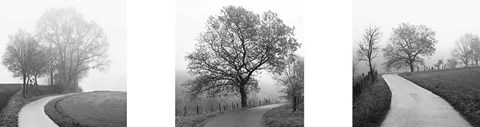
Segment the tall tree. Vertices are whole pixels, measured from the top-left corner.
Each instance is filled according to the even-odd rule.
[[[387,46],[383,49],[384,55],[387,60],[386,65],[387,69],[395,68],[397,69],[405,67],[409,67],[411,72],[413,72],[415,67],[419,67],[420,65],[424,64],[424,60],[421,56],[431,56],[435,51],[435,45],[438,41],[435,38],[435,32],[430,29],[430,28],[423,25],[412,25],[407,23],[403,23],[398,27],[393,29],[393,33],[389,40]]]
[[[289,55],[296,51],[299,45],[294,37],[294,28],[285,25],[276,13],[269,11],[264,13],[260,16],[241,7],[231,6],[223,7],[219,16],[212,16],[208,19],[206,31],[200,34],[196,48],[194,52],[189,53],[186,57],[189,63],[187,68],[191,74],[196,75],[195,79],[187,81],[183,86],[187,88],[192,98],[205,93],[210,97],[218,96],[222,95],[227,96],[236,95],[241,97],[241,107],[247,107],[247,94],[253,91],[259,91],[258,82],[254,77],[262,70],[266,70],[273,73],[280,73],[286,65],[286,61]]]
[[[452,50],[451,54],[456,58],[462,61],[463,65],[464,63],[467,68],[469,64],[471,59],[472,59],[473,53],[471,47],[472,41],[474,41],[476,37],[472,34],[466,33],[468,34],[466,34],[462,36],[457,40],[456,41],[455,49]]]
[[[78,81],[81,75],[82,74],[91,69],[107,69],[109,62],[107,58],[107,52],[108,48],[107,37],[103,30],[99,25],[92,21],[86,21],[81,14],[70,8],[63,8],[61,9],[51,9],[45,12],[37,22],[37,34],[41,40],[50,44],[54,57],[50,62],[54,64],[58,71],[59,80],[60,84],[66,85],[71,90],[77,90],[78,86]]]
[[[375,69],[373,67],[372,62],[375,57],[377,57],[378,53],[379,48],[380,50],[379,44],[381,35],[380,28],[375,26],[370,26],[365,30],[365,34],[361,37],[363,38],[358,42],[358,47],[357,54],[360,56],[358,57],[360,61],[367,61],[370,69],[369,72],[369,74],[374,72]]]
[[[38,41],[30,34],[22,30],[20,30],[14,34],[9,36],[10,41],[7,46],[5,54],[4,54],[2,63],[6,66],[9,71],[13,72],[13,77],[21,77],[23,82],[22,89],[22,96],[25,98],[28,92],[28,83],[29,83],[28,79],[34,74],[38,74],[39,70],[39,64],[43,64],[39,60],[42,54]]]
[[[285,69],[280,75],[276,75],[274,78],[283,89],[280,91],[287,95],[286,97],[292,101],[292,111],[296,111],[298,107],[300,101],[299,98],[303,97],[304,85],[304,62],[303,58],[295,55],[290,59],[289,63]]]
[[[439,61],[433,66],[437,67],[438,70],[440,70],[443,64],[443,60],[441,59],[437,60]]]
[[[480,39],[478,35],[470,35],[474,37],[472,37],[470,43],[470,47],[472,55],[471,58],[473,63],[474,61],[475,65],[475,67],[476,65],[477,67],[480,60]]]

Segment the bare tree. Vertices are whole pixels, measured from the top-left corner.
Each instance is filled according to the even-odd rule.
[[[470,35],[474,37],[471,38],[470,44],[470,48],[472,55],[471,53],[472,57],[471,55],[472,62],[474,62],[476,67],[477,65],[478,67],[478,63],[480,59],[480,39],[478,35]]]
[[[433,66],[437,67],[438,70],[440,70],[442,66],[443,62],[443,60],[441,59],[437,60],[439,61]]]
[[[431,56],[435,51],[435,45],[438,41],[435,38],[435,32],[429,28],[423,25],[413,25],[406,23],[402,23],[398,28],[394,28],[392,36],[391,36],[387,45],[383,50],[385,59],[387,59],[386,66],[387,69],[395,68],[397,69],[405,67],[409,67],[411,72],[413,72],[415,67],[419,67],[424,63],[424,59],[420,56]]]
[[[360,61],[364,61],[368,62],[369,68],[369,73],[373,73],[375,69],[373,68],[372,64],[373,59],[378,56],[378,50],[380,49],[379,44],[381,35],[380,28],[375,26],[371,26],[365,30],[365,34],[363,35],[361,40],[358,43],[358,47],[357,54],[360,56],[358,57]]]
[[[452,69],[455,69],[457,65],[458,62],[457,61],[455,58],[451,58],[447,60],[447,66]]]
[[[284,88],[280,91],[287,95],[286,97],[292,100],[292,107],[293,111],[296,111],[300,100],[298,99],[303,96],[304,84],[304,62],[303,58],[295,55],[291,58],[289,63],[285,69],[280,75],[276,75],[274,78],[278,83],[280,85]]]
[[[200,34],[196,48],[194,52],[188,54],[186,58],[189,62],[188,67],[189,73],[195,75],[195,79],[186,82],[183,86],[187,88],[192,98],[204,93],[211,97],[223,95],[224,96],[240,95],[241,99],[241,107],[247,107],[247,94],[253,91],[259,91],[258,82],[254,77],[261,70],[266,70],[275,73],[280,73],[286,65],[286,60],[299,46],[294,36],[294,29],[284,24],[282,20],[278,17],[276,13],[269,11],[260,16],[241,7],[231,6],[223,7],[219,16],[212,16],[208,19],[206,31]]]
[[[470,46],[472,42],[476,37],[472,34],[467,33],[459,38],[460,39],[456,40],[456,45],[455,49],[453,49],[451,53],[453,57],[454,57],[462,61],[463,65],[464,63],[467,68],[471,59],[472,59],[473,53]]]
[[[86,21],[81,14],[70,8],[63,8],[61,9],[51,9],[45,12],[37,22],[37,34],[43,42],[49,43],[50,51],[53,55],[52,61],[50,61],[52,67],[57,68],[55,69],[50,68],[50,74],[53,79],[53,72],[57,69],[59,82],[72,90],[77,90],[78,86],[78,81],[81,75],[82,74],[91,69],[107,69],[109,62],[107,59],[107,51],[108,47],[107,38],[101,27],[92,21]]]
[[[13,35],[9,35],[10,42],[8,43],[6,51],[3,57],[2,63],[6,66],[9,71],[13,72],[13,77],[21,77],[23,82],[22,89],[22,96],[25,98],[28,92],[29,78],[33,75],[38,75],[41,69],[39,65],[43,64],[40,60],[42,54],[41,51],[40,46],[38,42],[32,35],[28,33],[23,30],[20,30]]]

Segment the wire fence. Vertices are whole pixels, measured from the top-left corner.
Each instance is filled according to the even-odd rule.
[[[206,105],[196,104],[198,105],[189,105],[183,106],[180,110],[179,107],[176,107],[176,116],[181,116],[198,115],[208,113],[223,111],[243,109],[240,102],[232,102],[228,103],[210,103]],[[261,99],[257,100],[248,100],[247,103],[247,107],[244,108],[249,108],[266,105],[270,104],[279,103],[279,101],[278,100],[266,99]]]

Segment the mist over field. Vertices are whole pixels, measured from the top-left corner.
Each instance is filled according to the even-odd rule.
[[[103,90],[126,91],[127,80],[126,67],[126,50],[126,1],[108,1],[86,0],[71,1],[57,0],[44,0],[40,1],[32,0],[16,0],[14,1],[0,1],[0,54],[2,57],[5,52],[6,47],[9,40],[8,36],[14,34],[17,30],[22,29],[30,33],[34,33],[37,21],[48,9],[55,8],[73,8],[84,16],[85,20],[95,22],[101,27],[102,27],[108,39],[107,43],[109,44],[107,56],[110,61],[110,66],[106,71],[90,70],[88,71],[86,76],[79,81],[79,85],[85,92],[99,90]],[[2,63],[0,66],[0,83],[22,83],[21,78],[12,78],[13,73],[7,70],[7,69]],[[45,78],[41,78],[38,82],[42,85],[47,82]],[[15,14],[11,12],[15,10]],[[104,5],[111,5],[107,7]]]

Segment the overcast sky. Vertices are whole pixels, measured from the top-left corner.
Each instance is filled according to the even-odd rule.
[[[286,25],[295,27],[296,38],[299,43],[303,43],[303,3],[300,1],[289,1],[267,0],[258,1],[256,0],[177,0],[176,13],[175,49],[175,65],[176,73],[186,73],[187,62],[184,58],[188,52],[194,51],[195,39],[201,32],[205,31],[206,22],[209,16],[219,14],[221,9],[226,6],[232,5],[237,6],[241,6],[248,10],[252,11],[257,14],[261,14],[266,11],[270,10],[278,14],[278,15]],[[258,96],[279,96],[278,87],[274,84],[274,80],[272,80],[270,74],[264,73],[255,78],[259,79],[260,92]],[[295,53],[303,56],[303,46]]]
[[[435,54],[427,60],[427,65],[431,66],[440,59],[446,59],[450,58],[450,53],[454,46],[457,39],[466,33],[480,34],[480,17],[478,16],[480,1],[476,0],[452,0],[448,1],[438,0],[361,0],[353,0],[353,42],[359,41],[365,29],[370,25],[376,25],[380,27],[383,34],[382,41],[382,46],[384,47],[388,38],[391,36],[392,28],[396,28],[400,23],[405,22],[417,25],[426,25],[436,32],[436,38],[438,41]],[[379,62],[376,64],[380,64],[384,62]]]
[[[110,46],[108,54],[111,61],[110,69],[105,72],[101,72],[94,70],[90,70],[85,78],[80,81],[80,85],[85,91],[102,90],[109,90],[126,91],[127,82],[126,81],[126,50],[126,2],[123,0],[13,0],[9,1],[0,1],[0,53],[2,57],[9,41],[8,36],[15,33],[19,29],[23,29],[31,33],[35,30],[37,20],[47,9],[54,8],[73,8],[78,12],[82,14],[87,21],[93,21],[100,25],[104,30],[109,39],[108,41]],[[12,78],[12,73],[8,71],[3,64],[0,67],[0,83],[10,83],[14,82],[21,83],[21,78]]]

